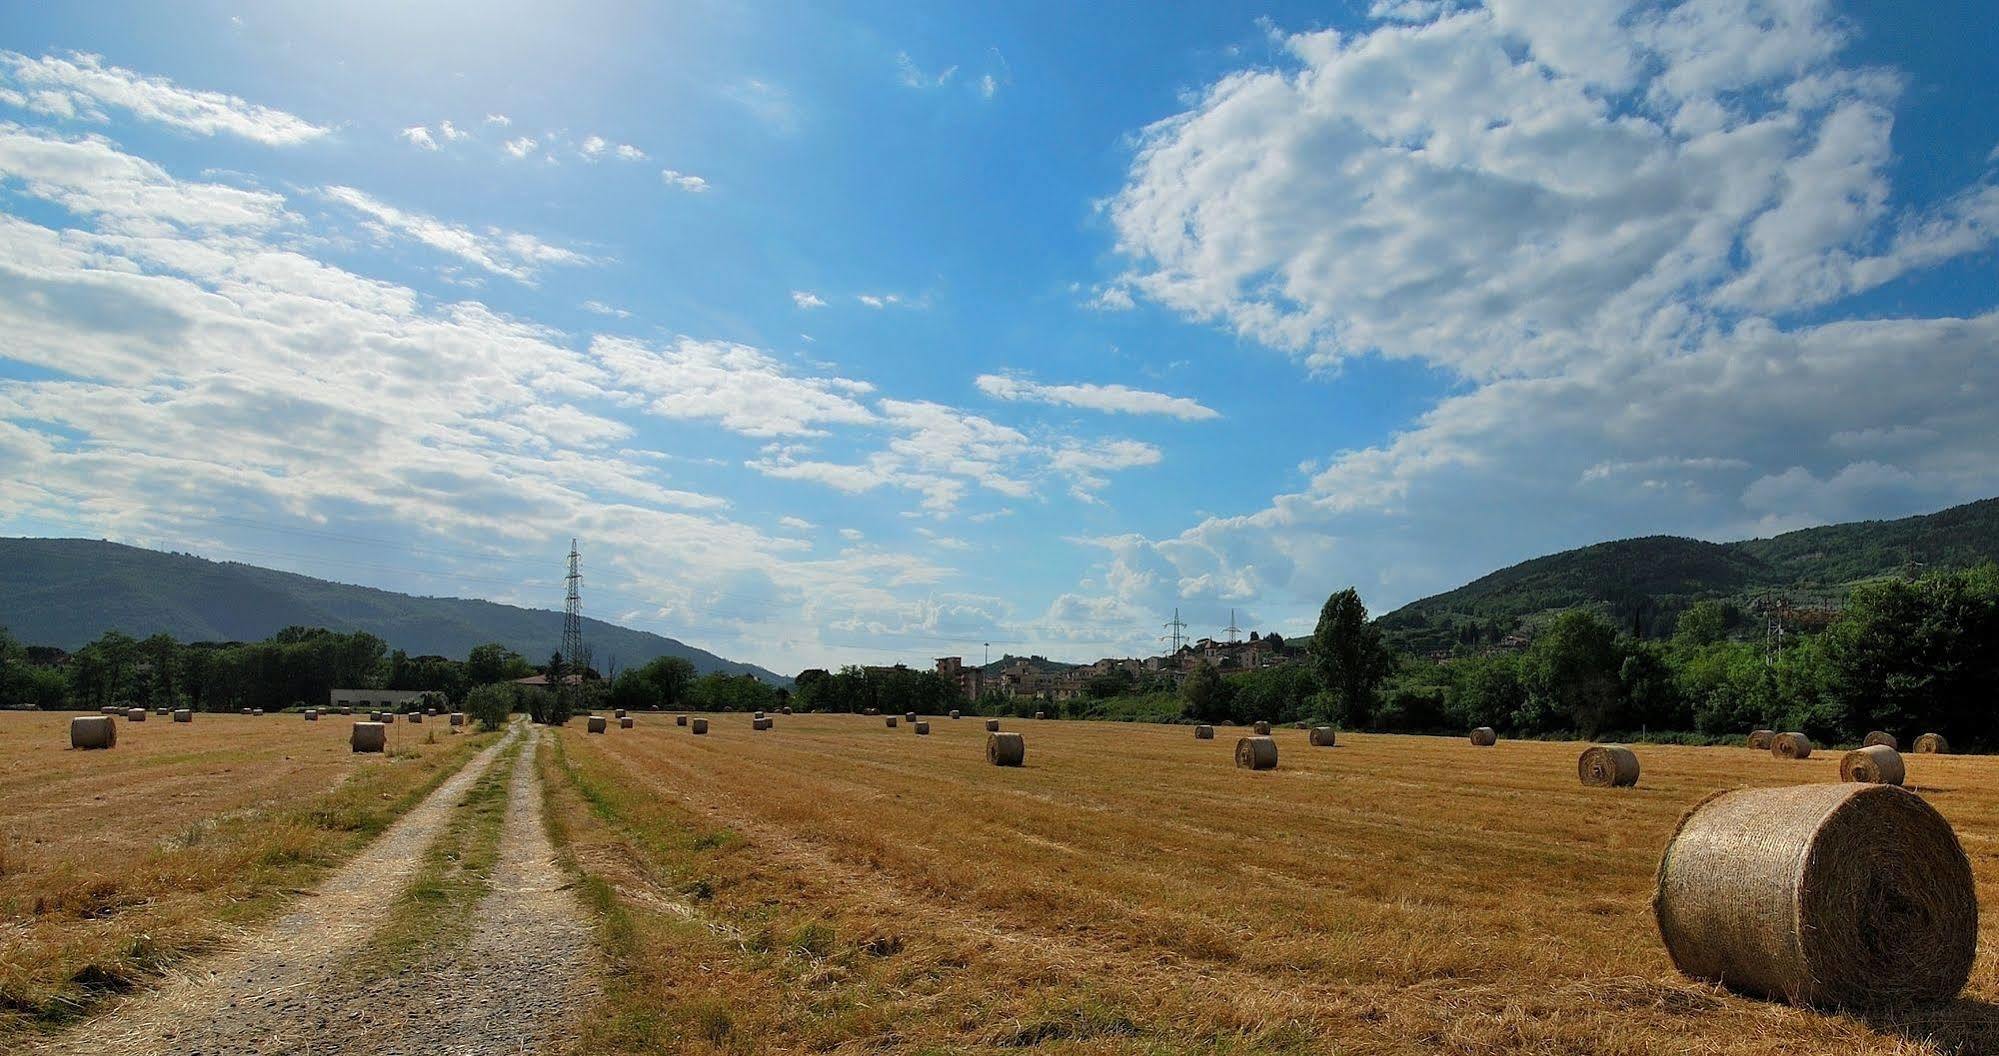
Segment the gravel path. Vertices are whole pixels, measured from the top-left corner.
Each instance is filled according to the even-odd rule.
[[[541,797],[533,760],[540,733],[517,724],[502,742],[485,750],[285,918],[245,939],[238,948],[198,963],[154,991],[132,1000],[34,1050],[43,1056],[292,1056],[521,1053],[536,1051],[589,993],[590,939],[582,909],[569,894],[543,826]],[[347,964],[371,934],[384,903],[402,891],[462,797],[509,741],[522,736],[535,738],[516,759],[492,892],[482,901],[470,940],[461,948],[439,951],[417,968],[388,979],[357,982]]]

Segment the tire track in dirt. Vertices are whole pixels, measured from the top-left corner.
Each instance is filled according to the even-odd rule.
[[[517,724],[501,741],[487,747],[279,920],[246,935],[228,950],[175,970],[163,984],[29,1050],[41,1056],[162,1056],[198,1053],[207,1056],[263,1056],[280,1053],[329,1053],[343,1050],[339,1040],[320,1038],[321,989],[334,979],[341,963],[372,935],[380,919],[379,906],[402,890],[418,866],[424,852],[445,827],[462,797],[523,728]]]

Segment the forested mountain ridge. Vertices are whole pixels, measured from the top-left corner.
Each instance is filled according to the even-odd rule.
[[[1818,596],[1837,600],[1851,583],[1906,571],[1961,568],[1999,559],[1999,497],[1910,518],[1846,523],[1799,530],[1767,538],[1717,544],[1675,536],[1654,536],[1606,542],[1532,559],[1487,575],[1453,590],[1418,600],[1382,616],[1378,624],[1399,647],[1421,651],[1446,649],[1460,642],[1485,644],[1532,626],[1540,618],[1573,607],[1595,608],[1621,627],[1648,635],[1668,633],[1679,613],[1696,600],[1711,598],[1747,605],[1763,594],[1780,594],[1808,601]]]
[[[290,625],[372,633],[409,654],[462,658],[476,645],[497,641],[537,663],[547,658],[561,642],[563,613],[471,599],[416,596],[335,582],[234,562],[223,562],[95,540],[30,538],[0,538],[0,624],[24,643],[74,650],[112,629],[141,638],[163,632],[180,641],[259,641]],[[667,637],[585,617],[585,634],[596,668],[635,667],[662,655],[686,658],[698,672],[749,673],[780,686],[791,680],[757,666],[727,659]]]

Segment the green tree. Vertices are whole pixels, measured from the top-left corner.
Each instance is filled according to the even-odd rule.
[[[473,686],[516,680],[534,674],[532,668],[520,654],[499,643],[488,643],[473,647],[465,663],[464,677],[467,684]]]
[[[1529,692],[1528,712],[1521,724],[1533,732],[1542,732],[1565,725],[1588,738],[1619,721],[1621,696],[1619,679],[1623,658],[1615,628],[1598,614],[1581,608],[1560,613],[1532,643],[1523,660],[1523,680]]]
[[[1331,694],[1336,714],[1331,718],[1349,728],[1363,727],[1371,716],[1378,686],[1392,668],[1392,656],[1382,642],[1380,630],[1369,621],[1368,613],[1356,590],[1349,588],[1332,594],[1324,604],[1309,646],[1314,669],[1327,692]]]
[[[1181,688],[1181,694],[1190,717],[1205,722],[1213,722],[1231,718],[1229,689],[1219,672],[1212,664],[1202,661],[1186,678]]]
[[[1672,640],[1674,647],[1681,649],[1699,648],[1712,645],[1726,640],[1730,621],[1730,609],[1720,601],[1703,600],[1695,603],[1678,617]]]

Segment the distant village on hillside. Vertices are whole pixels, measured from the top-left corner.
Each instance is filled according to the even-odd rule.
[[[960,656],[937,658],[934,670],[957,689],[966,701],[977,701],[992,692],[1008,699],[1065,701],[1082,697],[1093,680],[1108,676],[1126,675],[1132,685],[1168,682],[1175,686],[1204,663],[1225,674],[1265,669],[1302,661],[1302,647],[1291,647],[1277,634],[1264,635],[1251,631],[1247,640],[1229,642],[1204,637],[1166,654],[1144,658],[1105,658],[1086,665],[1070,665],[1040,657],[1005,657],[991,666],[967,665]],[[865,668],[873,676],[908,668],[899,664]]]

